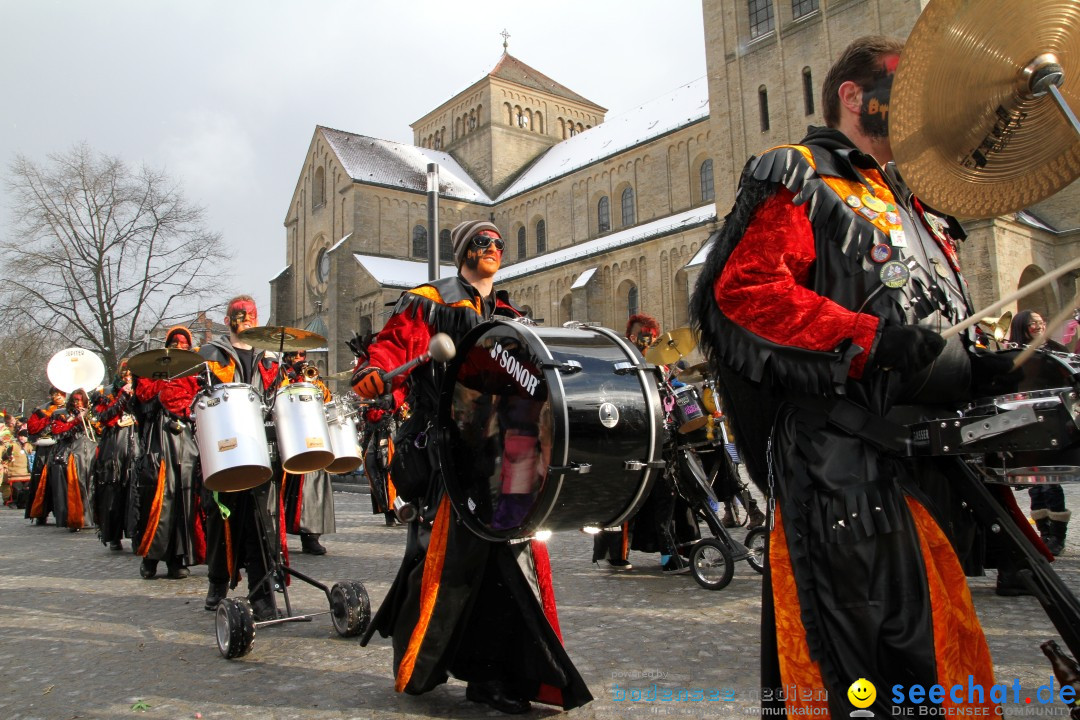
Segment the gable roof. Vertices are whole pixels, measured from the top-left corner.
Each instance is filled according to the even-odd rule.
[[[321,132],[351,178],[356,181],[421,192],[427,192],[427,163],[439,164],[440,196],[491,205],[491,199],[458,163],[453,157],[444,152],[346,132],[318,125],[318,131]]]
[[[577,103],[585,104],[606,113],[605,108],[572,91],[504,51],[498,62],[488,75],[494,77],[571,100]]]

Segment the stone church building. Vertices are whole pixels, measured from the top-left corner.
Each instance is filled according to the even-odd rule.
[[[328,337],[326,354],[313,353],[326,375],[347,370],[354,361],[344,342],[354,334],[380,330],[400,293],[428,278],[427,164],[439,165],[438,229],[443,276],[454,273],[449,244],[450,229],[463,220],[491,219],[508,241],[497,285],[510,291],[512,301],[545,325],[584,320],[621,330],[630,314],[640,311],[656,316],[665,330],[688,324],[688,296],[703,258],[703,246],[731,206],[740,169],[751,154],[801,138],[808,124],[821,124],[820,85],[831,62],[853,37],[873,33],[906,37],[926,2],[922,0],[702,0],[708,77],[674,87],[668,95],[633,109],[610,112],[505,51],[487,75],[414,122],[411,146],[323,126],[316,127],[286,214],[286,268],[271,281],[272,323],[312,329]],[[1004,217],[965,223],[970,237],[960,252],[977,307],[982,307],[1080,254],[1076,189],[1072,187],[1038,206]],[[1069,276],[1020,303],[1046,314],[1058,311],[1076,292],[1076,276]]]

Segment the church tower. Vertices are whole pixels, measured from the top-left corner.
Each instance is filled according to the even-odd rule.
[[[504,40],[504,51],[494,68],[485,76],[412,124],[415,145],[447,152],[453,156],[490,197],[496,197],[532,161],[553,145],[603,122],[606,109],[573,92],[509,54]]]

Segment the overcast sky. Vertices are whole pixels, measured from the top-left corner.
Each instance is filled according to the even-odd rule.
[[[186,197],[206,208],[208,228],[219,231],[239,259],[228,291],[251,292],[269,314],[269,280],[285,267],[283,220],[316,124],[404,143],[413,141],[409,124],[488,73],[500,58],[505,27],[511,54],[574,91],[609,109],[609,119],[705,75],[701,0],[548,0],[539,4],[507,0],[466,0],[454,3],[412,0],[0,0],[0,171],[5,176],[16,152],[39,161],[81,142],[136,165],[144,162],[163,169],[181,183]],[[4,196],[0,233],[9,226]]]

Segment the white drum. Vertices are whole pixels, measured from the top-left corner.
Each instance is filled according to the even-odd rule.
[[[200,397],[195,406],[196,440],[199,450],[204,486],[213,491],[239,491],[256,487],[270,479],[272,473],[261,402],[251,385],[240,383],[229,383],[214,386],[209,395]]]
[[[291,473],[313,472],[327,468],[335,459],[322,401],[323,394],[321,389],[310,383],[294,383],[277,390],[272,414],[276,430],[279,453],[285,470]]]
[[[358,431],[356,417],[348,411],[342,402],[335,400],[325,405],[325,415],[334,454],[334,461],[325,468],[328,472],[336,474],[348,473],[358,468],[362,462],[362,450],[358,441]]]

